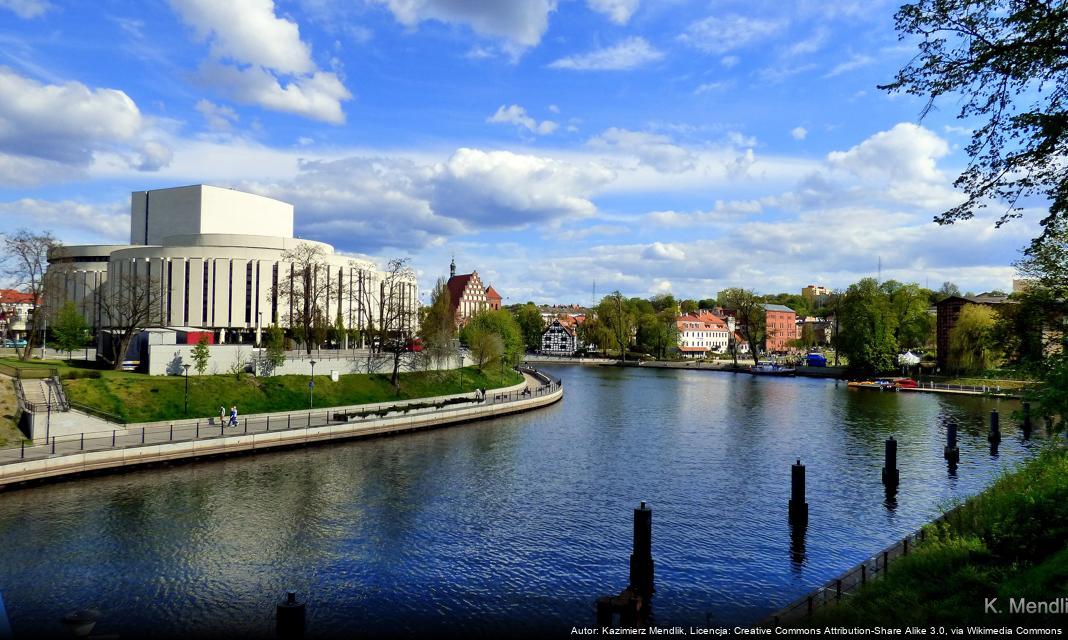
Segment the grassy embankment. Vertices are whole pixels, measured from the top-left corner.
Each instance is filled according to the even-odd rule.
[[[935,626],[965,625],[1000,626],[1061,626],[1066,614],[1010,614],[1010,598],[1026,598],[1033,601],[1047,601],[1068,596],[1068,449],[1053,446],[1016,471],[1003,476],[986,491],[968,501],[942,524],[927,527],[926,538],[910,555],[892,564],[885,578],[870,583],[844,603],[820,611],[803,626],[869,626],[877,624]],[[984,612],[986,599],[996,597],[999,614]]]
[[[148,376],[144,374],[87,368],[77,361],[72,366],[65,361],[50,360],[19,363],[15,360],[0,358],[0,363],[28,366],[49,366],[57,368],[69,401],[114,415],[126,422],[140,422],[184,418],[185,378],[178,376]],[[477,388],[491,389],[518,384],[523,378],[513,371],[490,367],[484,372],[468,366],[463,372],[461,388],[459,372],[407,372],[401,374],[399,393],[395,392],[387,375],[344,375],[335,383],[327,375],[315,376],[315,408],[412,399],[473,391]],[[239,377],[228,375],[189,376],[189,417],[218,416],[220,406],[237,406],[241,414],[306,410],[309,403],[309,376],[297,375],[259,377],[243,374]]]

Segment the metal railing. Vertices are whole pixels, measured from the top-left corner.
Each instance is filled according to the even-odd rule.
[[[796,623],[812,616],[816,610],[841,603],[869,582],[886,576],[894,562],[908,555],[917,545],[926,540],[926,528],[942,523],[960,508],[957,507],[877,553],[840,575],[777,611],[758,626],[763,627],[773,627],[788,623]]]
[[[398,417],[434,413],[447,404],[440,406],[430,399],[425,403],[398,404],[387,406],[367,405],[367,411],[343,410],[339,407],[279,414],[263,414],[240,418],[236,425],[223,424],[218,417],[173,421],[167,423],[78,434],[50,436],[45,442],[0,448],[0,465],[55,456],[199,440],[207,440],[239,435],[295,430],[339,424],[373,422],[386,417]],[[493,405],[520,401],[551,394],[561,388],[560,380],[531,369],[530,374],[543,383],[538,387],[495,394],[490,390],[483,399],[472,396],[465,398],[466,403]],[[118,417],[74,404],[71,409],[96,415],[110,421],[118,422]]]
[[[0,363],[0,374],[6,375],[18,379],[40,379],[58,377],[58,371],[55,367],[41,366],[17,366],[4,363]]]
[[[1025,389],[1015,387],[1011,388],[994,385],[966,385],[919,381],[916,388],[924,389],[956,391],[987,394],[1004,395],[1022,395]]]

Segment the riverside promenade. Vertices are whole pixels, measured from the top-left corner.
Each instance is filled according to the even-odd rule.
[[[531,368],[520,368],[525,382],[510,387],[486,391],[486,398],[478,399],[471,393],[412,400],[281,413],[249,415],[241,418],[237,427],[221,425],[217,418],[120,425],[111,430],[51,438],[47,443],[0,449],[0,488],[26,482],[47,480],[75,474],[117,469],[140,465],[219,455],[226,455],[329,441],[392,434],[475,421],[539,408],[559,401],[563,395],[562,383],[557,379]]]

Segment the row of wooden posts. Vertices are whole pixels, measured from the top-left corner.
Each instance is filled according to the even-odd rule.
[[[643,501],[634,511],[633,536],[633,549],[630,558],[630,574],[629,585],[617,595],[599,598],[596,603],[597,625],[602,626],[640,627],[645,625],[651,610],[650,602],[654,589],[654,564],[651,551],[652,529],[652,509]],[[789,522],[795,527],[804,528],[808,525],[809,511],[806,495],[805,467],[799,458],[791,467],[791,496],[788,503]],[[892,436],[886,440],[882,481],[888,491],[895,491],[900,482],[900,474],[897,464],[898,441]],[[947,426],[947,437],[943,455],[952,468],[959,463],[960,453],[957,443],[957,424],[951,420]],[[995,408],[990,415],[988,440],[995,455],[1002,438],[999,413]],[[1025,440],[1031,437],[1032,423],[1030,402],[1022,405],[1022,430]]]

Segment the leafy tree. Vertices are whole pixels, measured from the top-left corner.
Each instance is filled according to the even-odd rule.
[[[622,361],[626,363],[626,353],[636,328],[636,318],[630,307],[629,301],[624,298],[621,293],[617,290],[602,299],[596,309],[597,316],[603,325],[605,330],[619,350]]]
[[[67,301],[62,306],[53,321],[52,330],[52,343],[58,351],[68,351],[68,359],[72,359],[72,352],[85,346],[88,340],[89,325],[72,301]]]
[[[420,310],[421,315],[419,333],[425,355],[439,369],[447,369],[446,364],[452,361],[457,355],[456,334],[456,317],[451,308],[451,295],[443,278],[439,278],[431,294],[431,302]]]
[[[711,298],[706,298],[698,301],[698,308],[712,310],[716,305],[716,300]]]
[[[931,301],[933,303],[939,302],[950,297],[958,297],[962,296],[962,292],[956,284],[946,280],[935,293]]]
[[[947,360],[949,367],[955,371],[967,373],[979,373],[995,366],[998,360],[998,353],[994,340],[994,333],[996,322],[996,312],[988,306],[975,304],[968,304],[963,307],[956,323],[949,336],[949,352]]]
[[[276,369],[284,364],[286,359],[285,346],[285,335],[283,330],[276,325],[272,325],[266,330],[264,338],[264,344],[265,348],[260,362],[262,375],[271,375]]]
[[[929,311],[930,292],[922,288],[917,283],[905,284],[889,279],[880,285],[881,291],[888,297],[891,311],[894,315],[894,335],[899,351],[925,347],[931,340],[935,325],[935,318]]]
[[[896,366],[897,342],[895,337],[896,319],[887,297],[881,290],[876,280],[872,278],[866,278],[850,286],[845,293],[839,307],[839,327],[837,341],[837,349],[848,358],[850,368],[856,371],[868,373],[891,370]]]
[[[680,304],[680,309],[682,314],[687,314],[695,312],[699,309],[698,304],[695,300],[689,299],[683,300]]]
[[[736,329],[749,346],[750,353],[755,361],[761,352],[758,346],[764,343],[766,328],[766,313],[761,299],[751,290],[739,288],[730,288],[720,292],[719,299],[720,305],[734,314],[736,325]],[[732,352],[737,363],[736,347]]]
[[[674,314],[678,308],[678,303],[672,294],[668,293],[669,294],[659,294],[651,298],[650,302],[654,310],[657,312],[668,310]]]
[[[537,307],[531,301],[517,307],[514,318],[519,325],[525,348],[531,351],[535,351],[539,349],[541,344],[542,335],[545,329],[545,324]]]
[[[486,310],[479,313],[470,319],[461,332],[461,338],[472,350],[474,338],[481,338],[480,333],[486,332],[495,335],[500,339],[502,347],[501,355],[509,366],[516,364],[521,360],[524,352],[522,335],[519,326],[513,317],[507,310]]]
[[[1048,237],[1056,222],[1068,215],[1068,172],[1064,168],[1064,159],[1068,154],[1068,26],[1068,3],[1048,0],[923,0],[903,5],[895,15],[897,29],[902,39],[920,36],[919,53],[882,89],[925,97],[928,101],[921,115],[925,115],[941,96],[960,94],[958,118],[978,123],[966,149],[971,162],[953,184],[967,195],[966,200],[935,218],[942,225],[969,219],[994,200],[1008,203],[997,225],[1020,216],[1029,197],[1038,196],[1050,201],[1049,215],[1042,221],[1046,232],[1033,245]]]
[[[208,344],[208,338],[203,334],[191,351],[191,356],[194,362],[194,367],[199,375],[203,375],[207,372],[210,356],[210,350]]]
[[[665,308],[658,312],[647,312],[640,315],[637,322],[637,340],[640,347],[643,351],[655,355],[658,359],[663,359],[669,351],[678,345],[678,336],[676,314],[672,308]]]
[[[479,371],[483,371],[488,366],[504,356],[505,348],[501,336],[485,326],[465,327],[464,333],[471,354]]]

